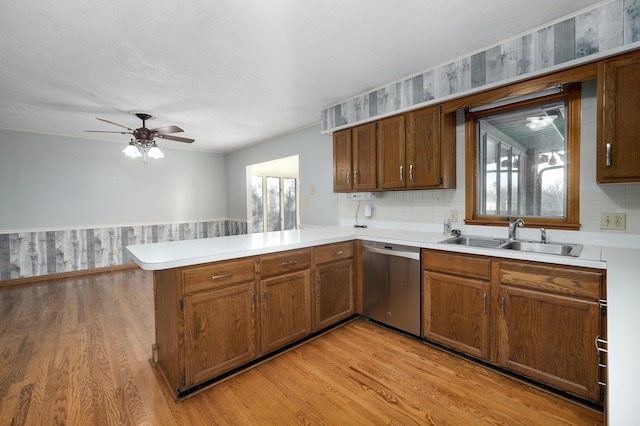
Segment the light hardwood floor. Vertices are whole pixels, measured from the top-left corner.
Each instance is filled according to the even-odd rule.
[[[317,424],[472,425],[478,424],[525,425],[581,425],[604,424],[601,413],[547,393],[416,341],[361,320],[355,320],[178,403],[174,402],[159,374],[148,362],[154,337],[154,319],[152,274],[133,269],[41,283],[34,285],[0,289],[0,425],[100,425],[104,424],[159,425],[214,425],[218,424],[263,425]]]

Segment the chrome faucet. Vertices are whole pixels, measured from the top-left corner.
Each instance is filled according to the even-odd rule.
[[[541,242],[542,244],[546,244],[546,239],[547,239],[545,227],[540,229],[541,233]]]
[[[520,218],[516,219],[508,215],[507,220],[509,221],[508,228],[508,240],[512,240],[516,239],[516,231],[518,227],[522,227],[526,226],[524,220]]]

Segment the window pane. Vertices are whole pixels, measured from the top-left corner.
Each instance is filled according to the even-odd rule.
[[[484,158],[483,160],[484,166],[480,169],[485,170],[485,192],[481,195],[480,204],[481,208],[479,208],[483,215],[489,214],[493,215],[497,214],[498,192],[498,178],[496,165],[498,160],[496,154],[498,150],[498,142],[496,139],[492,138],[485,132],[483,135],[484,144]]]
[[[266,191],[267,203],[266,207],[267,211],[267,231],[277,231],[281,230],[281,217],[280,188],[280,178],[276,177],[266,177]]]
[[[296,229],[297,225],[296,220],[296,179],[292,178],[283,178],[283,197],[284,195],[283,203],[284,207],[283,216],[284,228],[285,230]]]
[[[541,216],[562,217],[564,213],[564,207],[566,199],[565,195],[566,179],[566,168],[564,162],[564,152],[550,152],[544,154],[549,156],[549,160],[546,165],[539,165],[539,176],[541,191],[540,197],[541,203],[540,208]]]
[[[478,155],[477,166],[481,172],[478,176],[478,189],[477,212],[481,215],[537,217],[566,217],[566,202],[567,168],[564,154],[566,150],[566,119],[567,101],[563,99],[523,108],[518,108],[477,118]]]
[[[263,216],[264,212],[263,207],[263,178],[260,176],[252,176],[251,179],[252,205],[252,212],[253,232],[264,232],[264,223]]]

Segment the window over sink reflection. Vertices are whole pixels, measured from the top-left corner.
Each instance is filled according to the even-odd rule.
[[[474,147],[473,158],[474,165],[473,182],[473,197],[467,198],[467,223],[479,222],[485,224],[502,221],[506,216],[529,218],[532,225],[573,229],[579,226],[577,220],[579,175],[579,117],[580,99],[579,86],[570,86],[557,93],[492,107],[482,107],[467,114],[468,148]]]
[[[479,192],[478,211],[483,215],[565,217],[566,179],[566,100],[513,110],[481,118],[477,121],[479,140],[479,170],[484,171],[480,177],[485,183],[481,186],[485,190]]]

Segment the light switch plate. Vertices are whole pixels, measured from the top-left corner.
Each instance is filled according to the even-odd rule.
[[[626,213],[601,213],[601,219],[600,228],[603,230],[626,230]]]

